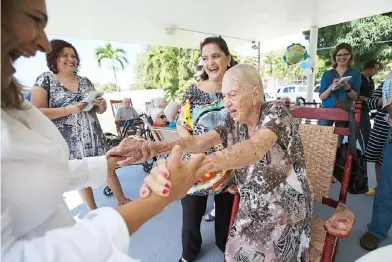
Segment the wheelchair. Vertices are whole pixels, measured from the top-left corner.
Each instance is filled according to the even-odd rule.
[[[128,136],[128,132],[132,129],[136,129],[136,135],[140,137],[145,140],[154,141],[154,138],[144,121],[143,118],[148,122],[152,121],[151,117],[143,114],[137,118],[126,121],[122,130],[120,134],[117,136],[111,133],[105,133],[106,140],[108,145],[109,149],[114,147],[120,144],[120,142]],[[144,172],[149,173],[157,160],[157,157],[152,158],[152,159],[140,164],[131,164],[134,165],[142,165]],[[109,186],[106,186],[103,191],[104,196],[111,196],[113,193]]]

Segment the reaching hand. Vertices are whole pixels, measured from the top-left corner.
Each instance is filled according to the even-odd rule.
[[[105,99],[101,98],[98,98],[92,101],[94,106],[98,106],[98,107],[106,105],[106,103]]]
[[[152,156],[154,155],[153,146],[153,142],[142,140],[138,140],[126,138],[125,137],[119,145],[115,147],[108,151],[106,155],[108,156],[125,157],[125,159],[118,162],[118,166],[125,166],[136,163],[142,163],[148,160]]]
[[[155,194],[169,197],[171,201],[184,197],[191,186],[195,184],[203,175],[213,168],[213,163],[206,161],[204,154],[193,155],[189,161],[183,162],[181,161],[182,151],[180,146],[175,146],[172,151],[172,153],[168,161],[162,159],[158,161],[157,166],[153,168],[151,172],[145,179],[139,193],[143,198],[149,196],[152,190]]]

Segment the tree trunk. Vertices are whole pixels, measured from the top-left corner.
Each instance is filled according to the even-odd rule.
[[[121,91],[119,87],[118,86],[116,72],[113,59],[112,60],[112,67],[115,79],[115,83],[117,91],[120,92]]]

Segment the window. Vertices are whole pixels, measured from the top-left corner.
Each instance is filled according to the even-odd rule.
[[[307,90],[307,86],[298,86],[297,88],[298,92],[306,92]]]
[[[294,93],[295,91],[295,87],[293,86],[288,86],[290,87],[286,87],[283,89],[283,93]]]

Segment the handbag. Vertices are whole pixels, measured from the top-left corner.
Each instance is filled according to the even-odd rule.
[[[359,129],[357,122],[355,121],[354,110],[351,108],[348,112],[349,119],[348,123],[349,127],[349,138],[348,143],[341,144],[337,151],[336,157],[336,161],[334,169],[334,177],[341,183],[342,183],[347,157],[349,153],[353,156],[352,168],[348,190],[350,194],[362,194],[368,192],[367,162],[364,155],[365,150],[365,146],[362,135]],[[358,138],[362,151],[357,149],[356,144]]]

